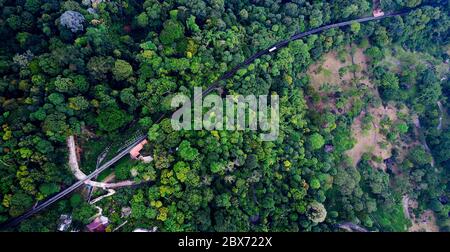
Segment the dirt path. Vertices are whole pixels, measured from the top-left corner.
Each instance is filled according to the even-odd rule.
[[[406,218],[411,219],[411,217],[409,211],[409,197],[408,195],[404,195],[402,198],[402,203],[404,215]]]
[[[345,230],[349,232],[369,232],[368,230],[363,227],[356,224],[349,222],[345,222],[347,223],[338,224],[337,227]]]
[[[410,213],[410,209],[416,209],[418,206],[418,201],[410,199],[408,195],[404,195],[402,199],[402,204],[405,217],[411,220],[412,226],[407,230],[410,232],[439,232],[439,228],[436,223],[436,218],[432,210],[427,210],[422,213],[418,218],[413,214]]]
[[[92,200],[88,203],[90,204],[94,204],[107,197],[109,197],[115,194],[116,192],[116,191],[112,189],[108,189],[108,193]]]

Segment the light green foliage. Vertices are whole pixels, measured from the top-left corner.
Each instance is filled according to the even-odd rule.
[[[78,111],[81,110],[85,110],[89,108],[89,103],[86,99],[85,97],[81,96],[77,96],[68,99],[69,105],[70,108]]]
[[[136,17],[136,21],[139,26],[145,28],[143,27],[147,27],[149,22],[149,19],[146,13],[144,12],[140,14]]]
[[[395,90],[399,88],[399,81],[397,76],[393,73],[387,72],[382,78],[380,85],[382,88],[389,89],[393,89]]]
[[[119,59],[115,61],[114,66],[112,70],[114,77],[117,81],[121,81],[125,80],[130,77],[133,73],[133,69],[131,65],[127,62]]]
[[[312,179],[310,183],[311,188],[314,189],[319,189],[320,187],[320,181],[317,179]]]
[[[158,124],[154,124],[150,129],[148,133],[148,137],[150,141],[154,141],[158,140],[158,139],[160,135],[158,131],[159,131],[160,127]]]
[[[360,23],[353,23],[351,26],[351,31],[356,34],[359,33],[359,32],[361,28],[361,27]]]
[[[325,141],[323,137],[320,134],[316,133],[315,133],[310,136],[309,141],[310,144],[312,149],[315,150],[322,148],[325,143]]]
[[[174,167],[174,170],[176,174],[177,179],[181,182],[185,182],[187,178],[188,173],[190,169],[189,170],[189,166],[187,163],[180,161],[181,162],[177,162]]]
[[[195,159],[198,155],[199,153],[197,149],[191,147],[191,145],[189,141],[183,140],[179,146],[179,150],[178,150],[180,157],[184,160],[191,161]]]
[[[89,84],[84,76],[80,75],[77,75],[70,78],[66,78],[59,76],[56,79],[54,83],[55,86],[57,91],[64,93],[73,94],[82,93],[88,90],[89,86]]]
[[[408,128],[409,129],[407,124],[403,122],[404,123],[400,123],[396,125],[396,130],[401,134],[406,134],[408,132]]]

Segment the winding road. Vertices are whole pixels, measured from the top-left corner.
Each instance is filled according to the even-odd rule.
[[[383,15],[385,16],[375,17],[371,16],[333,24],[327,25],[304,32],[298,33],[292,36],[288,39],[281,41],[273,45],[266,49],[260,51],[256,53],[224,74],[221,78],[216,81],[205,90],[204,90],[202,94],[195,97],[194,96],[194,100],[198,99],[210,93],[215,89],[219,87],[221,82],[226,80],[232,77],[238,70],[251,64],[255,60],[263,56],[264,55],[272,53],[288,45],[290,42],[298,40],[310,35],[319,33],[330,29],[337,28],[350,25],[354,23],[362,23],[372,21],[379,20],[391,17],[403,15],[408,13],[411,11],[405,11],[403,12],[396,12]]]
[[[200,99],[210,93],[221,85],[221,82],[231,78],[238,70],[251,64],[255,60],[266,54],[274,53],[281,48],[287,46],[290,42],[301,39],[307,36],[331,29],[350,25],[354,23],[361,23],[383,19],[391,17],[403,15],[408,13],[412,10],[409,11],[389,13],[379,17],[366,17],[338,23],[327,25],[304,32],[298,33],[285,40],[279,42],[264,50],[262,50],[253,55],[227,72],[219,79],[210,85],[207,89],[203,91],[201,95],[194,97],[194,100]],[[146,138],[146,136],[144,135],[137,138],[137,140],[123,150],[116,156],[101,166],[91,174],[87,175],[84,179],[80,180],[64,190],[40,203],[23,214],[17,217],[0,224],[0,229],[12,227],[20,223],[20,222],[41,211],[55,202],[69,194],[81,186],[85,184],[85,182],[92,179],[111,166],[123,157],[126,156],[133,147]],[[166,115],[164,115],[157,121],[159,121]]]

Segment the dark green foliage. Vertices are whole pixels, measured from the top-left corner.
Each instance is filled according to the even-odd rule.
[[[113,131],[119,129],[132,120],[132,116],[128,115],[125,111],[115,108],[106,108],[100,112],[96,120],[98,125],[101,130],[108,131]]]
[[[43,199],[70,185],[75,180],[67,167],[66,137],[75,134],[81,157],[80,166],[86,173],[95,169],[97,157],[107,146],[117,143],[107,154],[107,161],[136,129],[147,133],[149,142],[140,152],[153,158],[150,163],[124,158],[96,179],[102,179],[113,172],[116,180],[132,180],[143,185],[117,190],[114,195],[96,203],[110,220],[111,229],[123,223],[122,208],[129,207],[133,210],[122,231],[155,226],[162,231],[335,231],[336,223],[354,222],[374,231],[404,231],[409,224],[401,208],[401,196],[407,194],[418,201],[421,209],[429,208],[437,213],[441,224],[446,207],[437,200],[447,194],[450,136],[446,122],[438,131],[438,100],[448,112],[449,84],[441,75],[442,69],[433,69],[433,63],[396,65],[395,71],[386,62],[396,46],[429,54],[442,61],[449,57],[442,50],[448,43],[448,7],[438,3],[430,8],[431,1],[409,0],[380,1],[385,12],[416,7],[410,14],[331,30],[295,41],[253,61],[221,84],[226,94],[259,95],[277,94],[280,98],[280,136],[274,141],[262,142],[257,132],[245,130],[175,131],[170,122],[172,98],[177,94],[192,94],[192,87],[205,88],[252,55],[298,32],[371,14],[372,3],[367,0],[305,1],[225,1],[221,0],[157,1],[104,1],[97,6],[94,14],[78,1],[30,0],[0,1],[0,105],[0,222],[19,215]],[[342,89],[334,96],[325,97],[312,90],[307,73],[309,66],[330,51],[344,52],[352,43],[363,46],[371,64],[365,74],[378,90],[384,102],[395,102],[418,114],[424,131],[420,136],[428,142],[431,153],[419,145],[407,150],[405,161],[392,158],[401,174],[387,173],[372,167],[377,158],[365,154],[356,168],[350,166],[345,153],[354,146],[351,125],[358,114],[379,101],[372,97],[375,90],[362,88],[358,80],[351,84],[351,92]],[[81,196],[80,191],[21,224],[18,231],[55,231],[60,214],[72,213],[75,226],[82,228],[98,211]],[[410,121],[398,115],[399,120],[393,122],[386,135],[392,145],[397,146],[398,141],[416,142],[415,129]],[[81,13],[85,20],[72,28],[59,18],[67,11]],[[342,111],[315,108],[317,102],[337,104]],[[343,104],[350,100],[347,93],[364,93],[349,109]],[[366,130],[374,120],[367,115],[363,120]]]
[[[159,38],[164,45],[169,45],[176,41],[177,41],[184,37],[184,28],[182,24],[176,20],[170,19],[165,22],[163,27],[164,27],[160,34]]]
[[[80,205],[79,205],[75,208],[74,209],[72,214],[73,220],[81,223],[85,225],[89,223],[90,222],[90,218],[95,215],[97,210],[91,205],[85,202],[84,202]]]
[[[18,216],[23,213],[31,207],[33,203],[34,203],[32,198],[28,195],[22,192],[18,192],[13,195],[10,202],[10,207],[9,214],[13,217],[14,217]]]

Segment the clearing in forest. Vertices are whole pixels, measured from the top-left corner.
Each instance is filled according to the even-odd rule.
[[[414,216],[414,214],[409,214],[410,210],[415,209],[418,207],[418,202],[415,200],[409,199],[406,195],[406,201],[404,201],[404,207],[407,212],[408,210],[408,215],[404,215],[409,217],[412,223],[412,226],[407,230],[410,232],[439,232],[439,228],[436,222],[436,217],[433,211],[431,210],[426,210],[418,217]]]
[[[367,112],[363,111],[354,121],[351,128],[353,137],[357,140],[354,146],[351,150],[347,151],[347,155],[351,158],[353,167],[354,166],[355,168],[364,153],[370,153],[374,156],[380,159],[381,162],[372,162],[373,166],[386,171],[386,164],[382,161],[391,157],[392,145],[387,140],[385,135],[379,130],[383,127],[381,125],[381,120],[386,117],[393,122],[397,120],[397,112],[395,107],[389,105],[385,107],[381,106],[377,108],[370,107]],[[372,124],[369,130],[365,130],[363,124],[363,119],[367,114],[372,115],[373,119],[371,123]]]
[[[340,85],[344,81],[350,81],[352,78],[350,71],[341,77],[339,73],[340,69],[347,67],[351,64],[351,59],[350,54],[345,54],[345,57],[341,57],[341,60],[338,57],[338,53],[334,51],[325,55],[324,60],[312,65],[308,70],[308,74],[310,78],[312,87],[317,91],[320,91],[323,85],[326,83],[336,86]],[[340,61],[344,59],[345,61]]]
[[[352,47],[354,48],[347,47],[345,52],[331,52],[325,55],[323,60],[311,66],[308,71],[310,79],[311,86],[321,97],[320,101],[311,106],[320,111],[325,108],[329,108],[333,111],[337,111],[336,106],[337,100],[335,96],[336,92],[345,93],[350,93],[354,90],[359,91],[363,85],[376,99],[380,99],[378,91],[368,77],[368,59],[361,48]],[[362,111],[355,119],[352,126],[352,135],[356,141],[355,146],[346,153],[352,159],[352,164],[355,168],[364,153],[370,153],[377,158],[381,162],[373,162],[373,166],[381,169],[386,170],[386,166],[382,161],[390,157],[391,155],[392,146],[386,140],[385,136],[381,131],[381,121],[387,117],[392,122],[397,121],[397,109],[390,105],[386,107],[380,105],[379,107],[369,107],[366,111]],[[362,94],[360,96],[350,98],[343,109],[337,113],[346,112],[350,110],[355,100],[360,98]],[[372,117],[370,125],[364,125],[364,119],[368,114]]]

